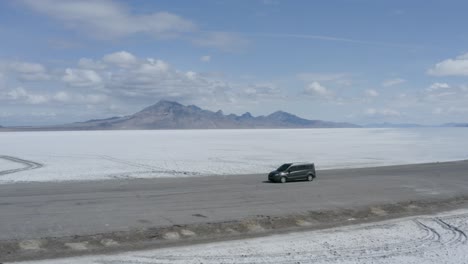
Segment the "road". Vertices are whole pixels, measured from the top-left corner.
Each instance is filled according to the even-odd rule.
[[[312,182],[295,182],[283,184],[267,183],[265,174],[201,177],[95,181],[91,182],[29,183],[20,183],[0,185],[0,240],[14,240],[96,234],[142,228],[235,220],[253,216],[263,215],[274,216],[318,210],[328,210],[393,203],[402,201],[432,199],[443,199],[468,194],[468,161],[355,169],[345,169],[318,171],[316,180]]]

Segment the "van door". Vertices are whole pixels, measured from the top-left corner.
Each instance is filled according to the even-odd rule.
[[[300,166],[294,166],[290,167],[288,171],[289,171],[289,175],[288,178],[295,180],[301,177],[301,173]]]
[[[307,176],[307,165],[300,165],[302,166],[298,166],[297,180],[298,179],[305,179]]]

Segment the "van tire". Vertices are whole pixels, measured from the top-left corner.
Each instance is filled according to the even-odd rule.
[[[309,174],[307,177],[308,182],[309,181],[313,181],[314,179],[313,175]]]
[[[286,177],[281,177],[280,179],[280,183],[286,183],[287,180]]]

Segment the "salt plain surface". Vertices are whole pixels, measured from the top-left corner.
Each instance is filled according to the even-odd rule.
[[[365,264],[375,263],[388,264],[411,263],[417,264],[424,263],[430,264],[449,263],[457,264],[468,263],[468,245],[467,241],[468,223],[468,210],[460,210],[436,215],[412,217],[368,224],[363,224],[318,231],[314,231],[277,235],[267,237],[180,247],[162,249],[130,252],[120,254],[83,257],[30,262],[24,262],[23,264],[119,264],[155,264],[160,263],[173,264],[258,263],[338,263],[342,264],[361,263]]]
[[[2,158],[0,158],[0,171],[8,171],[21,168],[22,167],[21,164],[16,163],[14,162],[9,161],[11,160],[6,160]]]
[[[274,169],[282,163],[292,161],[314,161],[319,169],[374,166],[468,159],[468,128],[421,128],[419,129],[295,129],[221,130],[164,130],[142,131],[80,131],[58,132],[0,132],[0,155],[13,157],[38,163],[43,165],[13,173],[3,174],[1,172],[22,166],[4,159],[0,159],[0,183],[23,181],[97,180],[104,179],[167,177],[185,177],[207,175],[223,175],[257,173],[265,173]]]

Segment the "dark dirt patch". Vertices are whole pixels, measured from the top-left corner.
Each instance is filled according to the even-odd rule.
[[[207,216],[200,214],[192,214],[192,216],[204,218],[209,218]]]

